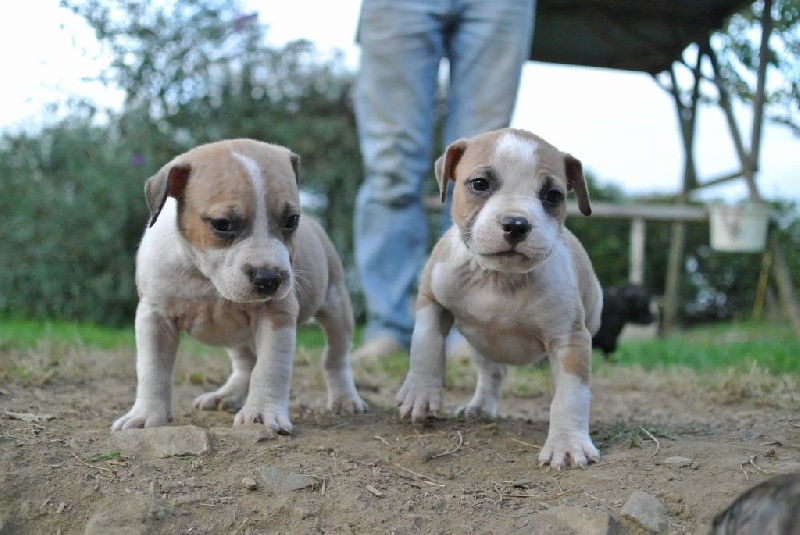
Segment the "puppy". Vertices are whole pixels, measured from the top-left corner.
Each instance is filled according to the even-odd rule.
[[[593,336],[592,347],[600,348],[606,359],[616,351],[619,336],[625,324],[630,323],[641,325],[649,325],[655,320],[651,310],[651,296],[649,291],[640,285],[632,284],[627,284],[619,288],[608,288],[603,293],[603,304],[600,327],[597,333]]]
[[[800,472],[775,476],[751,488],[743,493],[727,508],[715,517],[712,524],[711,535],[747,535],[751,534],[772,535],[800,535]]]
[[[505,129],[454,142],[436,162],[435,169],[444,200],[449,181],[454,181],[452,213],[454,224],[438,242],[421,273],[408,376],[397,395],[401,415],[417,419],[442,408],[446,336],[454,324],[471,346],[478,373],[476,390],[470,402],[457,410],[458,415],[495,417],[507,364],[533,364],[549,356],[555,386],[548,436],[539,456],[539,462],[560,469],[570,465],[583,467],[600,456],[589,435],[591,336],[599,328],[603,294],[588,257],[578,240],[564,226],[567,191],[574,190],[582,214],[592,213],[580,162],[528,131]]]
[[[301,217],[297,179],[298,157],[286,148],[252,140],[236,139],[199,146],[173,159],[145,183],[145,192],[151,218],[138,250],[136,276],[139,300],[135,318],[137,389],[132,409],[113,423],[112,430],[163,426],[172,420],[171,377],[181,331],[207,344],[226,347],[232,363],[232,373],[221,388],[197,397],[195,406],[204,409],[223,408],[237,410],[233,424],[261,423],[283,434],[291,431],[288,407],[297,326],[313,316],[325,332],[327,344],[322,357],[328,389],[328,406],[332,411],[363,412],[366,406],[357,393],[348,363],[354,321],[340,261],[323,229],[310,218]]]

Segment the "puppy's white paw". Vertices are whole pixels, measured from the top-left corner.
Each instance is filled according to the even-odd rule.
[[[147,410],[134,407],[127,413],[123,416],[117,419],[112,425],[111,430],[112,432],[126,429],[149,428],[165,426],[172,420],[172,416],[166,410]]]
[[[251,424],[262,424],[274,430],[280,434],[291,434],[292,427],[287,410],[273,409],[259,410],[254,408],[244,406],[236,415],[234,419],[234,425]]]
[[[492,419],[496,418],[496,404],[492,406],[487,404],[483,405],[470,403],[457,407],[454,413],[456,416],[474,419]]]
[[[559,470],[570,466],[583,468],[587,466],[589,462],[597,462],[600,458],[600,453],[594,445],[587,433],[566,433],[548,437],[539,455],[539,463],[540,467],[546,464]]]
[[[363,413],[367,411],[367,405],[360,397],[356,391],[352,390],[339,393],[340,394],[332,393],[330,394],[328,402],[328,409],[336,414],[345,413]]]
[[[230,412],[236,412],[242,408],[248,391],[240,392],[234,392],[221,388],[218,390],[202,394],[194,400],[194,407],[205,410],[224,410]]]
[[[399,409],[401,417],[411,417],[412,420],[423,418],[430,412],[434,413],[440,411],[442,407],[443,391],[441,379],[435,380],[416,380],[409,376],[406,380],[396,396],[397,404],[401,407]]]

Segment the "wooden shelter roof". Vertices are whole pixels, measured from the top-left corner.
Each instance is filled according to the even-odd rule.
[[[720,28],[727,17],[751,3],[743,0],[539,0],[537,4],[534,39],[530,59],[543,62],[647,72],[653,74],[667,70],[689,44],[706,39],[710,33]]]

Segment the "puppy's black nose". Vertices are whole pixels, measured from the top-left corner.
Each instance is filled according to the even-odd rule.
[[[251,267],[247,269],[247,274],[251,282],[258,293],[262,295],[269,295],[273,293],[278,289],[282,282],[282,276],[280,271],[275,268],[265,268],[261,267],[255,268]]]
[[[504,232],[504,237],[507,242],[511,244],[516,244],[524,240],[531,230],[532,226],[526,218],[517,216],[507,216],[502,218],[500,222]]]

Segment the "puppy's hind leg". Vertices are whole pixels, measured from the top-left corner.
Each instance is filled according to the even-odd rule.
[[[473,418],[485,417],[492,418],[496,417],[498,404],[500,397],[503,383],[507,373],[506,365],[497,363],[485,358],[472,347],[472,357],[477,369],[477,385],[472,399],[466,404],[456,409],[455,415]]]
[[[217,390],[205,393],[197,397],[194,402],[194,407],[206,410],[218,409],[233,412],[238,411],[243,405],[248,393],[251,373],[256,363],[256,353],[250,345],[236,348],[231,348],[227,350],[232,366],[232,372],[223,385]]]
[[[332,285],[328,288],[324,306],[316,313],[315,318],[324,331],[326,339],[326,345],[322,354],[322,363],[324,370],[328,393],[328,409],[336,413],[361,413],[367,410],[366,405],[357,392],[352,374],[350,363],[350,352],[354,328],[353,316],[348,294],[342,285]]]

